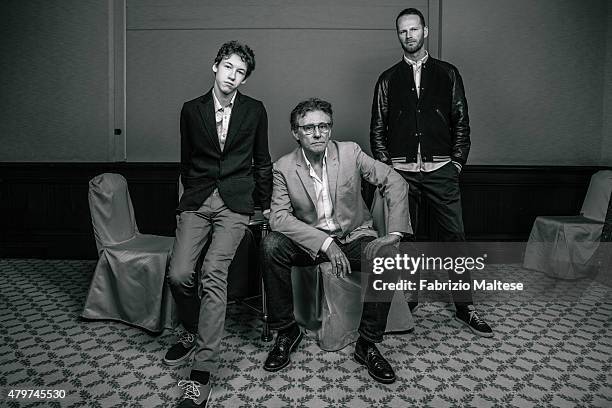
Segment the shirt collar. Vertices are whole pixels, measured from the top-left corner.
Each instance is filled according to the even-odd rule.
[[[215,112],[225,108],[228,107],[232,107],[237,94],[237,91],[235,91],[228,105],[224,107],[225,106],[222,106],[215,94],[214,89],[210,92],[212,92],[214,101]]]
[[[305,154],[304,149],[300,147],[300,149],[304,158],[308,169],[311,170],[312,168],[312,166],[310,162]],[[325,167],[326,163],[326,159],[328,150],[327,146],[323,157],[323,164]]]
[[[414,66],[418,66],[424,64],[428,58],[429,55],[427,51],[425,51],[425,55],[419,60],[418,61],[414,61],[408,58],[404,55],[403,57],[404,61],[408,63],[414,67]]]

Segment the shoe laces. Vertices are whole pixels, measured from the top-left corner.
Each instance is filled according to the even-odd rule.
[[[277,344],[277,348],[280,350],[285,350],[290,346],[291,340],[288,336],[283,336],[278,340]]]
[[[367,360],[371,362],[371,363],[375,368],[380,369],[388,367],[390,367],[389,363],[384,358],[380,353],[380,351],[374,347],[369,347],[367,350]]]
[[[470,322],[474,321],[477,325],[484,325],[485,323],[480,317],[475,309],[471,308],[469,308],[468,311],[469,318],[469,322]]]
[[[178,342],[180,343],[186,348],[190,348],[195,340],[195,336],[189,332],[185,332],[179,337]]]
[[[199,390],[200,385],[197,381],[189,380],[180,380],[178,385],[184,392],[184,399],[190,399],[196,402],[200,395],[200,388]]]
[[[289,349],[294,340],[290,335],[282,335],[278,337],[274,348],[276,352],[282,352]]]

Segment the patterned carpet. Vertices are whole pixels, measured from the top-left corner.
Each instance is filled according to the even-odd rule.
[[[380,348],[396,369],[399,380],[391,385],[382,385],[371,380],[366,371],[352,359],[352,346],[336,353],[319,350],[311,333],[292,356],[292,366],[278,374],[267,373],[261,367],[269,346],[259,341],[260,324],[243,305],[229,306],[220,370],[216,378],[210,405],[214,407],[491,407],[612,407],[612,300],[610,289],[594,282],[575,301],[487,298],[479,302],[479,308],[497,333],[491,340],[474,336],[452,319],[452,306],[441,302],[427,303],[415,315],[417,326],[413,334],[388,336]],[[161,357],[175,339],[173,332],[154,337],[134,328],[114,322],[85,322],[78,319],[94,266],[93,261],[49,261],[0,259],[0,405],[8,407],[49,406],[84,407],[173,407],[180,395],[175,383],[188,375],[189,367],[168,368],[161,363]],[[7,398],[9,389],[65,389],[65,399],[36,403],[24,399],[17,401]],[[520,267],[509,265],[504,272],[521,273]]]

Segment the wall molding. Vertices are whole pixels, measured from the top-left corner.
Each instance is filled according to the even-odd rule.
[[[0,163],[0,257],[60,258],[65,259],[96,259],[96,253],[87,201],[88,181],[96,175],[105,172],[116,172],[125,176],[128,181],[139,230],[144,233],[173,236],[175,226],[174,210],[177,204],[178,163]],[[537,215],[571,215],[579,212],[591,175],[604,166],[513,166],[467,165],[461,177],[465,227],[468,239],[478,241],[525,241]],[[422,211],[420,238],[436,239],[435,228],[429,209]]]

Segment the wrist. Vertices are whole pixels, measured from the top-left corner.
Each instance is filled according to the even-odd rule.
[[[390,239],[391,239],[393,244],[399,243],[401,240],[401,236],[400,236],[396,234],[389,234]]]

